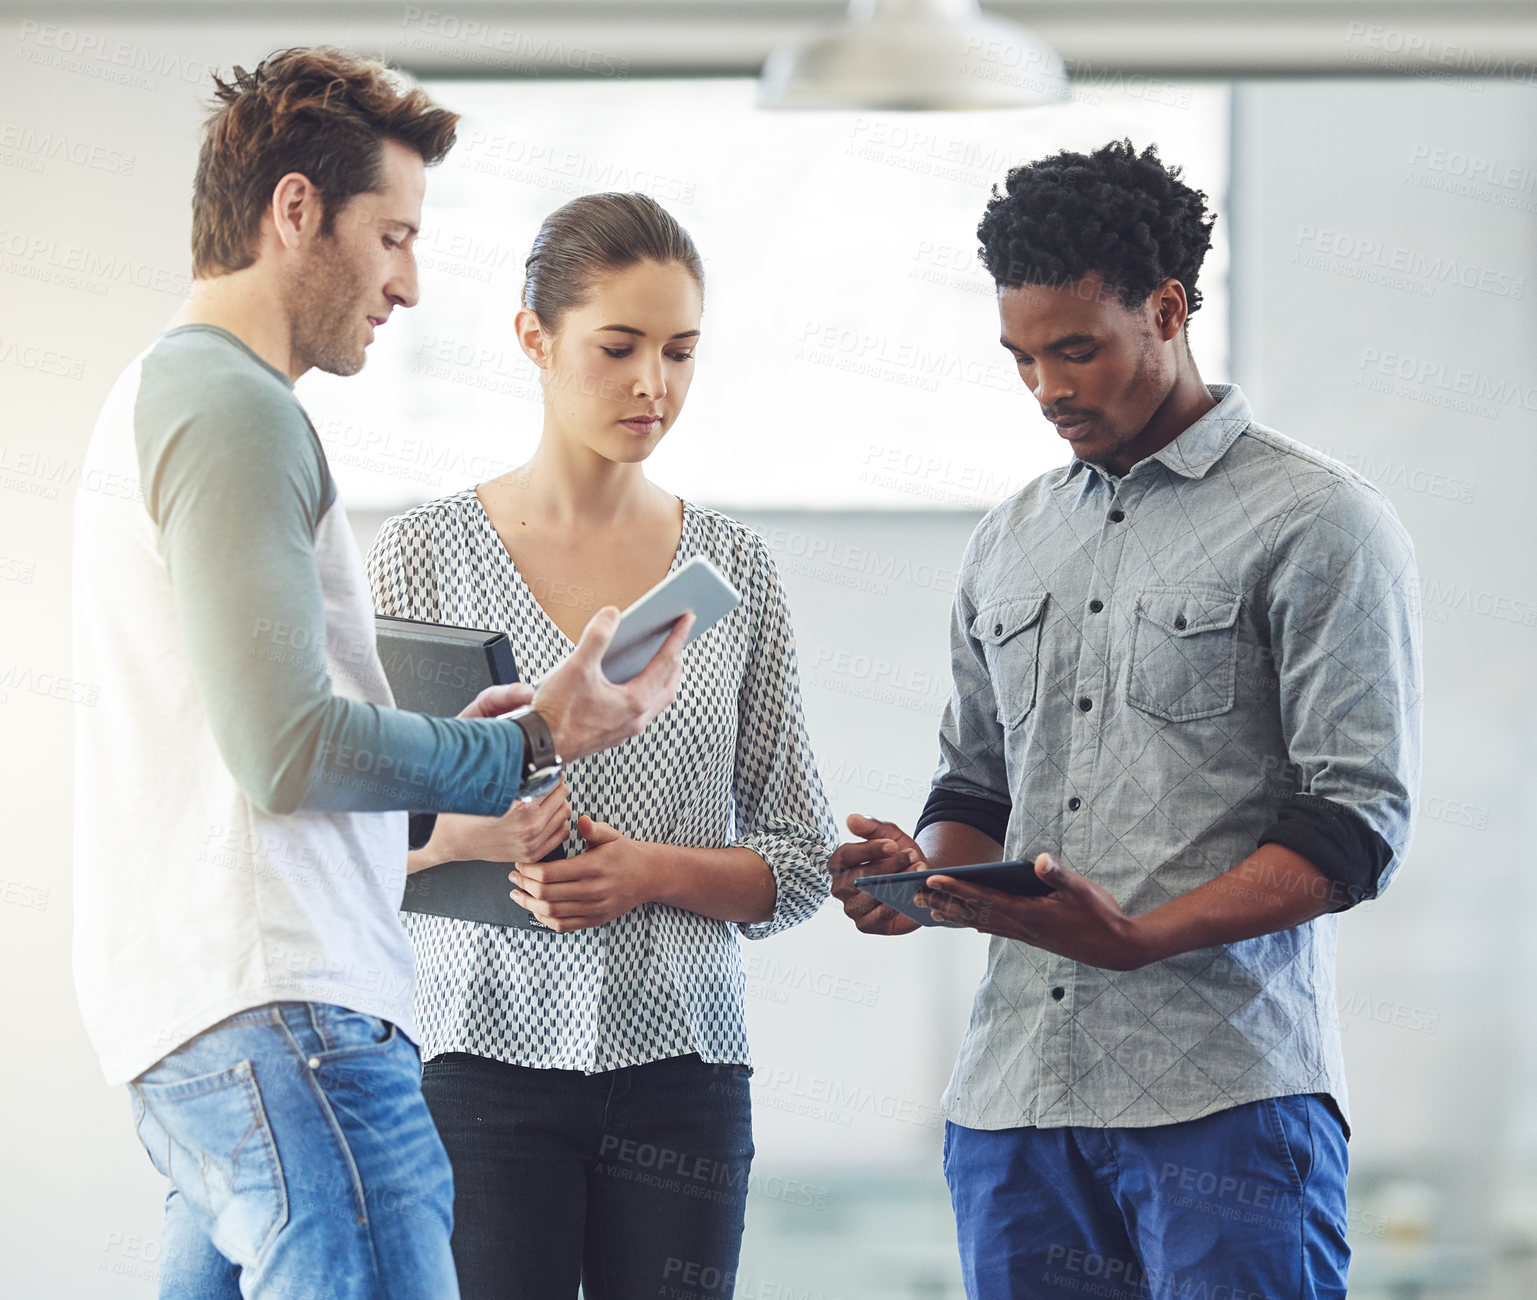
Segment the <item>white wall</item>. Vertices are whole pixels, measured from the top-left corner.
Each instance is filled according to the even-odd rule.
[[[202,84],[173,73],[126,86],[103,79],[116,65],[55,65],[48,49],[21,39],[19,22],[0,31],[0,460],[0,674],[33,672],[32,689],[0,686],[0,781],[7,829],[0,872],[0,964],[6,1068],[0,1076],[4,1161],[0,1184],[0,1291],[12,1296],[124,1297],[154,1294],[128,1238],[158,1239],[159,1180],[135,1142],[126,1094],[105,1089],[80,1027],[69,966],[72,704],[50,697],[43,677],[70,674],[68,586],[72,505],[80,458],[99,404],[115,376],[173,312],[188,274],[187,211]],[[140,34],[141,44],[195,51],[196,40]],[[39,154],[29,132],[65,141],[62,153]]]
[[[1425,592],[1425,805],[1408,862],[1386,897],[1341,921],[1341,996],[1356,1126],[1352,1147],[1362,1205],[1378,1181],[1398,1177],[1399,1236],[1415,1236],[1409,1221],[1433,1211],[1441,1240],[1481,1246],[1506,1239],[1512,1217],[1532,1235],[1531,1188],[1537,1169],[1534,1117],[1533,927],[1537,894],[1532,843],[1537,707],[1537,583],[1531,491],[1537,479],[1537,103],[1528,87],[1485,82],[1432,84],[1273,83],[1242,86],[1235,96],[1231,206],[1235,214],[1232,296],[1235,368],[1262,421],[1342,457],[1383,486],[1415,540]],[[1531,1294],[1491,1281],[1489,1295]]]

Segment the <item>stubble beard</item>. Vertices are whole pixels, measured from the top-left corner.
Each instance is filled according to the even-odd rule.
[[[1137,428],[1129,432],[1118,432],[1107,428],[1105,432],[1106,446],[1082,458],[1107,468],[1112,461],[1127,454],[1142,436],[1168,394],[1160,385],[1156,364],[1156,348],[1151,341],[1150,335],[1125,394],[1128,403],[1146,408],[1146,414]]]
[[[366,349],[358,334],[363,312],[362,278],[349,261],[342,244],[334,235],[322,235],[311,247],[289,282],[287,296],[294,358],[307,366],[338,376],[352,376],[364,368]]]

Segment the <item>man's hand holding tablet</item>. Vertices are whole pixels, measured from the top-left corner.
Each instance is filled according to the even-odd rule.
[[[1010,897],[1039,898],[1051,893],[1053,888],[1039,877],[1033,863],[1022,859],[948,867],[942,873],[930,868],[923,870],[905,870],[895,874],[867,875],[859,879],[858,888],[923,926],[975,926],[990,905],[990,896],[1001,893]],[[959,884],[980,892],[972,901],[963,903],[959,915],[946,902],[957,897],[953,892]]]
[[[969,863],[940,869],[932,867],[919,843],[894,824],[851,813],[846,824],[859,840],[839,846],[828,863],[832,892],[844,905],[845,912],[866,934],[897,935],[932,926],[986,928],[981,922],[990,912],[990,900],[1022,893],[1038,896],[1050,893],[1052,886],[1036,877],[1030,864],[1021,862],[979,862],[975,859],[996,856],[1001,848],[981,833],[960,826],[945,846],[945,856]],[[972,890],[963,904],[944,889]]]
[[[1131,918],[1105,888],[1061,865],[1051,854],[1041,853],[1031,862],[990,863],[936,869],[930,865],[918,843],[894,824],[851,813],[846,824],[860,840],[839,846],[828,863],[834,894],[862,932],[886,935],[909,934],[924,924],[947,924],[1020,941],[1080,962],[1112,970],[1132,970],[1160,958],[1162,941],[1156,912]],[[914,909],[928,909],[933,921],[921,922],[860,889],[862,879],[897,873],[921,876],[924,883],[910,895]],[[993,888],[965,876],[992,872],[1004,878],[1010,889]],[[976,837],[975,844],[999,848],[979,832],[958,826],[950,828]],[[1040,889],[1018,879],[1021,868],[1032,867]]]
[[[1100,885],[1065,867],[1049,854],[1041,852],[1034,861],[1035,874],[1050,891],[1044,898],[1017,895],[938,873],[931,875],[917,899],[941,920],[954,921],[987,934],[1018,940],[1082,963],[1110,970],[1134,970],[1160,958],[1164,939],[1157,931],[1164,919],[1153,913],[1130,917],[1111,894]]]

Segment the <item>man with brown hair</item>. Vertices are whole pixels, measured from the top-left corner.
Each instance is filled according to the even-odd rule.
[[[396,712],[374,645],[370,588],[319,442],[291,388],[309,368],[355,374],[378,327],[419,296],[413,252],[428,167],[452,146],[457,118],[373,63],[329,49],[287,50],[224,83],[204,135],[194,194],[195,289],[168,329],[127,368],[107,400],[87,451],[86,469],[140,482],[142,497],[81,494],[75,518],[75,673],[99,685],[98,705],[77,723],[75,976],[84,1019],[109,1083],[129,1082],[140,1139],[170,1184],[162,1246],[161,1297],[451,1298],[458,1295],[450,1252],[452,1173],[420,1093],[410,949],[396,915],[407,873],[407,811],[512,817],[559,765],[637,734],[676,692],[686,618],[643,675],[621,688],[606,681],[599,663],[617,624],[617,610],[599,611],[571,656],[540,687],[491,688],[457,720]]]

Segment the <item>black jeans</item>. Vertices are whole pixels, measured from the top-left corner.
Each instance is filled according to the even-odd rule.
[[[733,1294],[753,1151],[747,1066],[706,1064],[695,1054],[597,1074],[517,1066],[459,1052],[436,1057],[423,1067],[423,1093],[453,1165],[455,1195],[452,1248],[463,1300],[574,1300],[580,1283],[585,1300],[713,1300]]]

